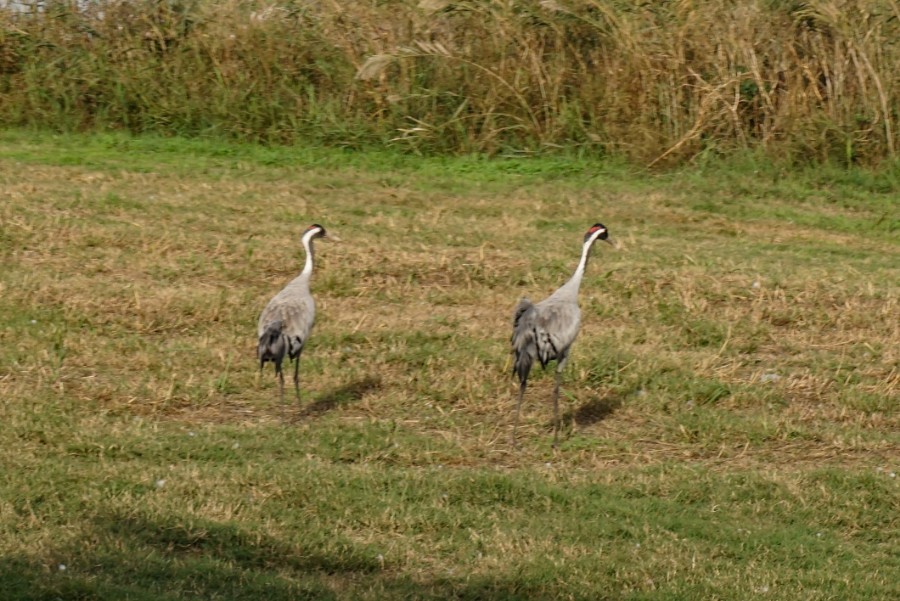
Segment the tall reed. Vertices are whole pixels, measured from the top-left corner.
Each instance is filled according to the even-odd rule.
[[[388,142],[422,152],[537,152],[560,147],[625,157],[655,166],[750,148],[796,162],[838,161],[873,164],[894,156],[900,144],[900,3],[896,0],[674,0],[666,2],[627,0],[392,0],[350,3],[258,0],[99,0],[87,3],[45,2],[0,9],[0,123],[71,129],[112,128],[192,135],[211,132],[239,138],[288,143],[303,139],[346,146]]]

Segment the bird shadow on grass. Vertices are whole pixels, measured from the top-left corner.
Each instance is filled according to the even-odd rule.
[[[342,405],[358,401],[367,393],[380,389],[382,385],[380,377],[374,376],[366,376],[333,389],[327,392],[311,403],[301,409],[297,415],[297,419],[304,419],[319,416]]]
[[[618,395],[612,394],[608,394],[603,396],[594,397],[587,402],[574,409],[568,411],[563,414],[562,419],[562,423],[571,423],[577,426],[589,426],[600,422],[606,419],[614,413],[622,405],[623,399]]]

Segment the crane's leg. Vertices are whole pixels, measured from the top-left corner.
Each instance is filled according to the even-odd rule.
[[[294,360],[294,370],[293,381],[294,383],[297,402],[299,405],[301,400],[299,382],[299,365],[300,355],[298,354]]]
[[[520,388],[518,398],[514,423],[514,427],[511,436],[511,443],[513,447],[518,447],[516,436],[517,428],[519,421],[521,406],[526,388],[527,383],[527,379],[523,379],[520,384]]]
[[[560,424],[559,409],[559,392],[561,380],[561,376],[567,359],[567,354],[565,354],[558,360],[557,364],[553,394],[554,416],[554,438],[553,447],[556,448],[558,443]]]
[[[560,422],[558,405],[560,381],[561,379],[561,373],[558,368],[556,372],[554,391],[553,392],[554,418],[554,436],[553,447],[556,448],[558,444]]]
[[[276,374],[278,378],[279,382],[279,397],[282,420],[284,421],[286,417],[285,415],[284,402],[284,378],[281,360],[276,360],[275,363]]]

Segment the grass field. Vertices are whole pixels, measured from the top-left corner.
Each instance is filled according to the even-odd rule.
[[[390,154],[271,148],[118,136],[54,136],[13,131],[0,136],[0,599],[900,599],[900,313],[899,174],[827,170],[788,174],[751,160],[654,176],[607,164],[552,158],[528,160],[420,159]],[[621,245],[596,249],[582,288],[583,327],[563,383],[563,443],[551,449],[551,373],[536,372],[526,398],[517,451],[509,443],[515,397],[507,350],[512,309],[523,294],[538,300],[570,277],[585,229],[599,219]],[[254,359],[256,318],[264,303],[303,266],[298,235],[311,222],[321,222],[344,241],[319,247],[313,285],[320,317],[301,366],[304,402],[282,419],[270,369],[259,380]]]

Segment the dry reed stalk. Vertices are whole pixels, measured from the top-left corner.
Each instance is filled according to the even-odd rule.
[[[587,145],[652,164],[687,160],[706,149],[720,152],[759,147],[775,155],[874,163],[897,154],[900,83],[895,67],[900,61],[897,0],[817,0],[793,6],[759,0],[737,4],[722,0],[634,5],[607,0],[501,3],[488,0],[286,5],[270,1],[233,0],[224,4],[201,0],[189,5],[110,1],[59,10],[23,14],[0,8],[0,86],[4,91],[0,124],[81,128],[103,126],[185,133],[217,129],[231,136],[290,141],[301,137],[333,141],[415,139],[417,148],[438,151],[521,149]]]

